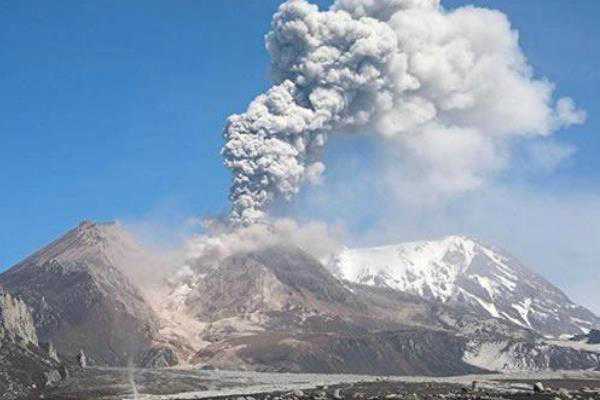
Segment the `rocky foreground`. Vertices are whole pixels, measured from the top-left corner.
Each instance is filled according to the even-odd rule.
[[[86,368],[57,386],[34,397],[54,400],[95,399],[113,400],[120,399],[171,400],[182,399],[263,400],[427,400],[441,399],[474,400],[528,399],[537,400],[600,399],[600,374],[591,372],[569,373],[517,373],[435,378],[429,377],[382,377],[347,375],[264,373],[225,371],[206,371],[195,369],[164,369],[160,370],[140,369],[135,370],[108,368]]]
[[[599,382],[559,380],[543,382],[515,381],[475,381],[469,386],[447,383],[402,383],[385,381],[336,386],[331,388],[322,387],[307,391],[297,390],[285,393],[271,393],[254,396],[245,396],[244,400],[301,400],[305,399],[320,400],[342,400],[346,399],[365,400],[429,400],[440,399],[475,400],[530,399],[534,400],[551,399],[593,399],[600,398],[600,391]],[[238,396],[235,400],[241,400]]]

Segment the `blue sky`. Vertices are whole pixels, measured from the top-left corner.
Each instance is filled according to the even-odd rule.
[[[229,173],[223,168],[219,154],[222,127],[228,114],[243,111],[252,98],[269,86],[269,59],[262,40],[279,1],[266,0],[217,2],[211,1],[74,1],[46,2],[21,0],[0,2],[0,222],[0,269],[8,267],[84,219],[99,220],[123,219],[132,221],[148,219],[176,225],[189,217],[226,212]],[[499,9],[508,15],[514,27],[519,30],[521,46],[538,75],[556,83],[558,96],[570,96],[589,114],[587,123],[559,133],[557,138],[578,148],[576,156],[551,176],[531,177],[520,183],[540,193],[582,192],[585,196],[600,194],[600,120],[596,117],[600,112],[600,51],[596,43],[600,36],[600,2],[589,0],[570,2],[562,0],[502,0],[470,1],[448,0],[443,3],[447,9],[469,4]],[[351,144],[341,149],[352,153],[358,147]],[[553,279],[561,281],[561,274],[550,274]],[[536,261],[534,252],[529,258]]]

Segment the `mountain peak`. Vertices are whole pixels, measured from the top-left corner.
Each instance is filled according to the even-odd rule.
[[[506,320],[519,326],[553,335],[564,333],[580,333],[600,324],[600,319],[584,308],[576,305],[559,289],[525,267],[514,257],[477,239],[463,235],[452,235],[436,240],[410,242],[371,248],[347,249],[338,254],[329,265],[331,271],[342,279],[365,285],[385,287],[405,292],[435,301],[461,303],[485,315]]]
[[[86,219],[75,228],[26,259],[23,263],[34,263],[38,265],[46,264],[52,261],[63,262],[76,262],[87,259],[96,259],[100,258],[107,259],[116,264],[120,264],[120,260],[136,253],[141,253],[142,249],[133,236],[123,228],[122,224],[118,222],[111,222],[95,223]]]
[[[123,229],[122,224],[118,221],[114,221],[96,222],[89,220],[84,220],[79,223],[76,229],[80,231],[83,231],[97,229],[108,229],[106,228]]]

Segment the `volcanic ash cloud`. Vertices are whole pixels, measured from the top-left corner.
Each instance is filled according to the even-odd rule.
[[[254,100],[243,114],[230,116],[224,132],[225,144],[222,151],[225,164],[233,173],[230,221],[236,227],[264,220],[270,205],[277,199],[291,200],[303,184],[318,182],[325,168],[320,159],[329,134],[367,134],[390,142],[389,147],[407,161],[403,166],[420,172],[421,179],[450,192],[459,192],[476,188],[508,164],[507,148],[515,137],[546,136],[565,126],[584,122],[585,116],[569,98],[553,100],[553,85],[545,80],[535,79],[506,16],[497,11],[467,6],[446,12],[437,0],[339,0],[326,12],[303,0],[290,0],[279,7],[266,38],[266,46],[272,58],[274,87]]]

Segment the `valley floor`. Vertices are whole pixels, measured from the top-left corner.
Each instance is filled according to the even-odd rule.
[[[600,399],[600,372],[547,372],[539,373],[523,372],[489,375],[475,375],[439,378],[425,377],[387,377],[344,375],[270,373],[227,371],[206,371],[195,369],[147,369],[87,368],[49,391],[34,397],[55,400],[95,399],[112,400],[118,399],[163,400],[213,398],[242,400],[240,396],[246,396],[246,400],[300,400],[305,399],[332,400],[351,399],[355,400],[448,399],[514,399],[549,400],[579,396],[583,399]],[[533,384],[539,381],[550,390],[544,393],[533,393]]]

